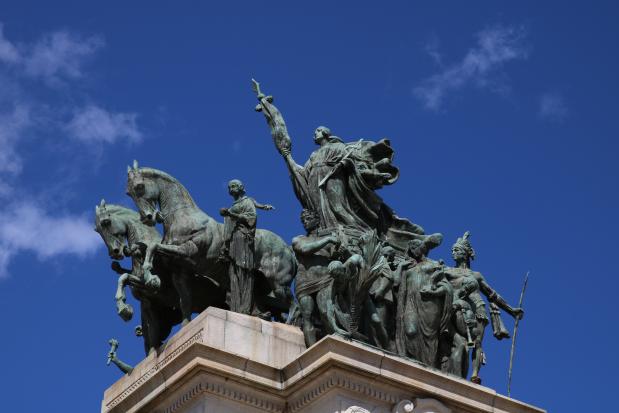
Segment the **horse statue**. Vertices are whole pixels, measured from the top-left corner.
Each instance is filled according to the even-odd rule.
[[[132,198],[139,210],[140,218],[144,224],[152,226],[162,222],[164,230],[163,241],[152,244],[147,250],[144,262],[145,279],[149,280],[148,285],[157,288],[158,277],[151,272],[153,257],[163,255],[173,258],[175,265],[171,267],[173,281],[180,297],[180,306],[184,325],[190,321],[192,301],[189,283],[196,275],[210,278],[229,289],[229,278],[226,263],[218,259],[220,251],[224,243],[224,225],[210,217],[198,207],[187,190],[177,179],[162,171],[151,168],[140,168],[135,161],[133,167],[128,167],[127,194]],[[293,252],[281,237],[267,230],[257,229],[255,237],[255,282],[254,291],[257,308],[277,317],[290,310],[292,300],[292,295],[289,287],[296,273],[297,265]]]
[[[129,285],[135,298],[140,301],[142,329],[145,351],[148,354],[158,348],[171,332],[172,327],[182,322],[182,315],[179,309],[179,296],[171,276],[169,258],[156,256],[152,264],[159,274],[160,287],[156,290],[148,286],[143,269],[145,253],[149,246],[161,242],[162,238],[156,228],[142,223],[137,212],[119,205],[107,204],[102,200],[95,210],[95,231],[99,233],[107,247],[110,258],[120,260],[126,256],[132,258],[132,269],[123,269],[117,260],[112,262],[112,269],[120,275],[115,298],[118,314],[125,321],[129,321],[133,315],[133,307],[126,303],[125,286]],[[192,311],[199,312],[211,305],[225,309],[225,291],[208,279],[196,277],[190,281],[190,290],[192,294]]]

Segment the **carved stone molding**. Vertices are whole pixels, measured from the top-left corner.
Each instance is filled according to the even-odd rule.
[[[352,406],[348,408],[347,408],[344,413],[371,413],[370,411],[364,408],[357,406]]]
[[[400,397],[398,393],[388,391],[382,388],[373,382],[364,380],[363,378],[351,376],[339,371],[334,371],[322,375],[322,377],[304,390],[302,394],[289,402],[289,407],[291,412],[295,412],[300,410],[329,391],[336,388],[346,390],[360,395],[365,399],[371,399],[382,402],[389,405],[397,403]]]
[[[409,400],[402,400],[392,408],[392,413],[410,413],[414,412],[414,403]]]
[[[163,367],[187,349],[188,347],[202,339],[203,330],[201,328],[198,332],[181,344],[173,351],[164,358],[158,362],[152,367],[138,378],[121,393],[109,402],[106,406],[109,409],[113,408],[133,393],[152,376]]]
[[[415,408],[411,411],[414,413],[452,413],[452,410],[447,407],[439,401],[435,399],[427,398],[417,398]]]
[[[163,411],[165,413],[174,413],[176,412],[199,395],[203,393],[203,387],[202,383],[198,383],[197,385],[191,388],[183,394]]]
[[[163,409],[157,409],[157,413],[175,413],[184,411],[184,408],[194,400],[205,394],[210,394],[261,410],[273,413],[283,413],[285,410],[285,401],[278,402],[275,398],[264,396],[259,393],[230,381],[212,376],[202,376],[196,384],[191,386],[173,401],[165,406]]]

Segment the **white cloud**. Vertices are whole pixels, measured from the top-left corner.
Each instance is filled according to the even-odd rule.
[[[7,63],[15,63],[20,60],[20,56],[18,51],[16,47],[9,41],[5,38],[3,29],[3,25],[4,24],[0,23],[0,61]]]
[[[22,169],[22,158],[16,151],[16,145],[28,128],[32,126],[33,122],[31,117],[29,108],[22,104],[18,104],[10,110],[4,113],[0,111],[0,172],[8,173],[12,175],[16,175],[20,173]]]
[[[83,76],[82,67],[85,61],[95,53],[104,43],[101,37],[96,36],[85,38],[81,38],[75,35],[65,31],[59,31],[44,36],[31,47],[28,54],[24,56],[23,61],[25,73],[33,77],[39,77],[44,79],[53,84],[58,83],[61,78],[78,78]]]
[[[19,146],[27,134],[40,139],[58,133],[65,135],[69,133],[70,137],[85,143],[113,143],[121,139],[133,142],[139,141],[142,136],[136,124],[137,115],[133,113],[111,113],[94,104],[79,108],[72,102],[70,107],[63,106],[63,101],[77,101],[70,88],[63,88],[60,96],[55,86],[61,85],[71,85],[75,80],[84,76],[83,65],[104,43],[100,36],[83,37],[66,31],[58,31],[46,34],[30,44],[12,42],[5,37],[2,23],[0,23],[0,88],[3,92],[0,96],[0,173],[7,173],[13,176],[19,175],[27,161],[19,151]],[[52,86],[49,90],[57,94],[45,94],[46,99],[33,99],[28,92],[33,86],[30,82],[24,82],[23,75],[43,80],[43,86]],[[65,115],[69,112],[74,112],[68,124]]]
[[[426,52],[439,67],[443,67],[443,57],[439,49],[440,43],[438,38],[436,35],[432,35],[426,43],[424,48]]]
[[[83,215],[68,215],[51,216],[43,209],[31,202],[25,202],[7,206],[0,214],[0,279],[9,275],[8,267],[13,256],[22,252],[30,252],[35,254],[39,260],[44,261],[62,255],[70,254],[83,257],[93,253],[100,244],[99,236],[93,231],[92,222]]]
[[[58,31],[44,35],[32,43],[11,42],[5,36],[0,22],[0,132],[0,199],[3,203],[0,213],[0,278],[8,276],[11,259],[22,253],[33,253],[41,262],[63,256],[83,257],[93,252],[100,244],[100,240],[86,216],[69,212],[61,213],[47,208],[47,204],[34,200],[41,199],[41,189],[33,191],[21,170],[29,168],[30,156],[44,156],[44,166],[50,174],[38,176],[37,186],[44,189],[61,207],[64,203],[62,196],[71,190],[67,170],[79,161],[88,162],[88,158],[83,156],[71,161],[58,156],[70,156],[83,149],[83,145],[59,145],[55,138],[68,136],[90,146],[94,143],[106,144],[122,140],[134,142],[140,140],[142,136],[136,124],[136,113],[110,113],[94,103],[86,106],[82,103],[95,101],[86,93],[74,91],[80,79],[87,76],[84,65],[104,43],[99,36],[83,37],[67,31]],[[28,153],[22,147],[25,138],[37,139],[37,146],[31,149],[37,153]],[[43,149],[48,142],[60,150],[51,154]],[[52,177],[64,176],[59,182]]]
[[[487,87],[492,84],[490,76],[497,73],[504,64],[513,60],[527,58],[527,53],[522,44],[525,33],[524,28],[497,26],[478,33],[476,47],[470,49],[461,61],[422,81],[413,91],[416,97],[420,99],[428,109],[437,110],[441,107],[447,94],[460,89],[469,84],[474,84],[479,87]],[[436,60],[436,49],[430,48],[431,52],[435,54],[434,59]]]
[[[538,114],[541,118],[550,120],[555,121],[560,121],[566,118],[568,114],[568,109],[564,99],[560,94],[554,93],[546,93],[540,96]]]
[[[130,142],[139,142],[143,136],[137,127],[136,120],[137,115],[133,113],[112,113],[94,105],[90,105],[75,112],[73,117],[67,126],[67,130],[74,139],[89,143],[113,143],[120,139],[124,139]]]
[[[0,61],[18,69],[18,73],[41,79],[54,86],[61,84],[63,79],[75,79],[83,76],[83,65],[96,51],[105,44],[101,36],[94,36],[83,38],[67,31],[57,31],[44,35],[37,41],[31,44],[24,44],[16,45],[4,37],[3,26],[0,22]]]

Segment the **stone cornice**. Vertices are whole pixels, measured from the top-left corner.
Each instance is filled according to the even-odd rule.
[[[158,405],[162,390],[183,386],[190,377],[215,377],[229,380],[227,385],[204,380],[171,404],[164,412],[171,413],[176,411],[174,406],[183,404],[198,394],[206,392],[249,404],[266,411],[275,412],[283,411],[277,405],[284,406],[288,402],[289,412],[296,412],[323,394],[335,388],[363,395],[382,402],[394,404],[403,399],[415,397],[431,397],[445,401],[454,411],[539,413],[544,411],[502,396],[490,389],[428,369],[411,361],[385,354],[377,350],[333,336],[327,337],[305,352],[296,360],[281,370],[212,348],[199,342],[199,334],[188,339],[180,346],[133,381],[124,390],[105,405],[109,412],[129,412],[122,403],[139,387],[146,384],[157,375],[165,377],[165,386],[158,386],[148,398],[149,403],[137,402],[133,407]],[[253,389],[256,394],[249,398],[243,396],[246,392],[234,391],[233,386]],[[192,360],[188,365],[175,366],[178,357],[182,352],[184,360]],[[264,397],[280,399],[279,403],[260,401],[259,393]]]
[[[159,354],[148,357],[136,367],[131,375],[126,375],[105,392],[102,413],[179,413],[200,395],[208,394],[247,406],[248,411],[261,411],[273,413],[291,413],[300,412],[331,393],[346,394],[384,406],[397,405],[400,401],[429,398],[439,400],[452,412],[525,413],[539,413],[543,410],[503,396],[488,388],[430,369],[419,364],[337,336],[328,336],[304,352],[288,357],[293,360],[280,369],[255,359],[265,360],[264,355],[244,356],[217,345],[207,336],[212,333],[214,324],[198,328],[182,329]],[[281,336],[291,333],[286,330],[277,334]],[[286,338],[286,342],[293,343],[294,339]]]

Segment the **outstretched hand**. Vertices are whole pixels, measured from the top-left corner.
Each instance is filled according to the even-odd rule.
[[[115,360],[116,360],[116,352],[114,351],[109,351],[107,357],[107,362],[106,364],[108,365]]]
[[[514,311],[514,318],[518,319],[522,319],[524,315],[524,310],[521,308],[515,308]]]
[[[229,215],[229,212],[227,208],[221,208],[219,211],[220,215],[224,217]]]

